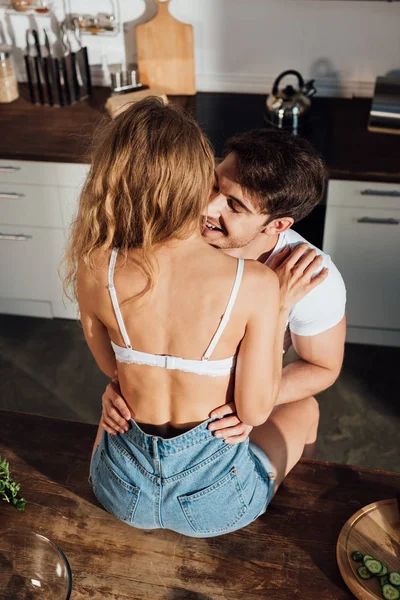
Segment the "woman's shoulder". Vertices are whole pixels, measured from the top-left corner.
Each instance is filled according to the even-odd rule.
[[[98,249],[92,252],[89,257],[80,260],[78,265],[77,274],[78,291],[90,293],[103,288],[107,286],[108,282],[108,272],[111,250]]]
[[[250,290],[252,287],[258,288],[263,285],[279,285],[278,278],[274,271],[265,264],[252,259],[240,259],[226,254],[222,251],[211,247],[209,250],[207,263],[213,267],[217,277],[221,277],[225,279],[224,273],[228,279],[237,268],[239,260],[244,260],[243,270],[242,285]]]
[[[272,269],[266,265],[255,260],[247,259],[246,258],[244,268],[244,275],[246,283],[250,287],[255,287],[258,291],[261,286],[278,286],[279,284],[278,277]]]
[[[279,295],[279,281],[275,272],[264,264],[254,260],[247,259],[244,266],[243,283],[242,298],[245,298],[245,302],[247,307],[250,312],[255,314],[259,313],[260,309],[263,310],[271,304]]]

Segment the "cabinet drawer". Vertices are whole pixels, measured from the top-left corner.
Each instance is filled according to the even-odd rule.
[[[0,223],[15,225],[20,225],[50,227],[63,227],[63,222],[57,187],[51,186],[25,185],[0,182]]]
[[[58,268],[65,243],[65,235],[63,229],[17,227],[0,224],[0,297],[31,300],[56,301],[62,301],[62,285],[58,273]]]
[[[20,161],[4,159],[0,159],[0,183],[13,183],[43,185],[59,185],[65,187],[81,186],[85,179],[90,168],[90,164],[70,163],[61,163],[38,161]]]
[[[25,184],[48,185],[57,185],[57,172],[56,168],[57,163],[34,161],[19,161],[4,159],[0,159],[0,184],[17,183]]]
[[[400,286],[399,252],[400,244],[400,210],[351,208],[327,206],[323,249],[330,255],[343,276],[347,290],[347,321],[349,326],[389,329],[400,329],[400,313],[399,308]]]
[[[400,184],[373,182],[330,180],[328,184],[328,189],[327,202],[328,206],[358,207],[373,208],[377,208],[400,209]]]

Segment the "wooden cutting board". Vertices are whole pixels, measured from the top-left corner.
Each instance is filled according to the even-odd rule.
[[[339,569],[344,580],[354,595],[360,600],[383,600],[378,579],[374,577],[368,580],[362,580],[356,572],[361,563],[354,562],[351,558],[351,554],[354,550],[358,550],[365,554],[369,554],[375,558],[386,563],[390,571],[400,571],[400,514],[396,499],[388,499],[369,504],[358,511],[348,520],[341,530],[337,544],[336,553]]]
[[[168,95],[192,95],[196,93],[195,83],[193,26],[182,23],[173,18],[169,11],[170,0],[154,0],[157,5],[158,11],[155,17],[147,23],[136,26],[136,41],[140,82],[151,87],[162,88]]]

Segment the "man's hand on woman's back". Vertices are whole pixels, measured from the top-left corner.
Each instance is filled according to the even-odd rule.
[[[102,396],[102,414],[100,424],[109,434],[114,435],[126,432],[129,428],[128,422],[131,417],[129,409],[125,401],[122,397],[117,378],[113,379],[107,386]],[[235,444],[242,442],[249,436],[252,427],[242,423],[237,416],[234,401],[214,409],[209,416],[219,420],[210,423],[209,428],[217,437],[224,438],[226,443]]]

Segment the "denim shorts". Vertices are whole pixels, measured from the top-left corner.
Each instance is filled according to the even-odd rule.
[[[210,537],[229,533],[248,525],[265,512],[273,494],[275,474],[267,457],[263,451],[248,440],[235,445],[226,444],[223,440],[216,438],[207,428],[211,419],[176,437],[167,439],[144,433],[135,421],[130,419],[131,427],[126,433],[113,436],[104,432],[93,456],[90,467],[90,481],[97,499],[106,510],[131,526],[146,530],[164,528],[192,537]]]

